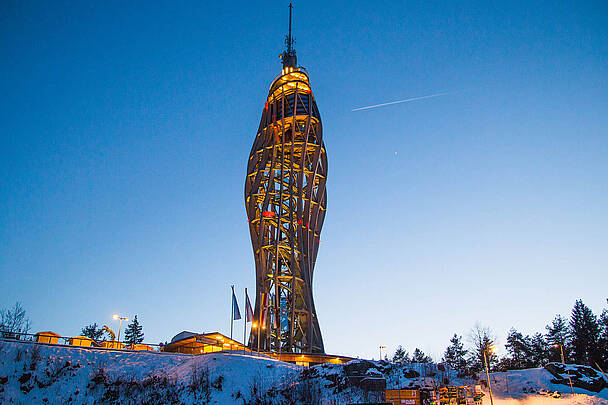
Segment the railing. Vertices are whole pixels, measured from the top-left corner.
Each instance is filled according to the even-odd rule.
[[[4,330],[0,330],[0,339],[6,341],[11,341],[44,345],[49,346],[60,346],[96,350],[107,350],[131,352],[142,352],[162,354],[201,355],[223,353],[245,354],[262,357],[269,357],[266,353],[251,351],[249,348],[237,349],[230,347],[229,349],[216,345],[201,343],[197,345],[184,345],[169,351],[164,350],[167,345],[161,343],[157,344],[144,342],[134,345],[129,342],[124,341],[120,342],[116,341],[97,341],[82,335],[78,336],[60,336],[46,332],[40,332],[35,334],[22,332],[13,332]],[[217,348],[219,350],[205,351],[205,347]],[[138,345],[150,347],[152,350],[142,348],[136,349]],[[77,344],[86,341],[89,345]],[[125,347],[114,347],[121,345]],[[104,343],[108,344],[104,347]]]
[[[22,332],[16,332],[4,330],[0,330],[0,338],[7,341],[31,342],[50,345],[55,345],[101,349],[125,350],[134,351],[151,351],[162,352],[165,344],[146,343],[144,342],[136,344],[126,341],[105,340],[99,341],[82,335],[76,336],[61,336],[49,331],[41,332],[35,334]],[[144,346],[150,347],[152,350],[142,348]],[[140,346],[140,349],[135,349],[138,345]]]

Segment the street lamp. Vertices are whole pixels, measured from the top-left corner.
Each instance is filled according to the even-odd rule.
[[[114,314],[116,315],[113,315],[113,319],[115,320],[119,320],[119,327],[118,338],[118,342],[120,342],[121,325],[123,320],[126,321],[128,321],[128,318],[126,317],[122,317],[118,315]]]
[[[484,349],[483,352],[485,364],[486,373],[490,398],[491,404],[492,405],[493,405],[493,401],[491,385],[489,374],[489,372],[488,361],[486,352],[494,353],[495,347],[491,347],[488,349]]]
[[[380,357],[379,359],[381,362],[382,358],[382,349],[386,349],[386,346],[380,345],[379,347],[379,351]]]
[[[563,345],[561,344],[555,344],[554,346],[555,348],[559,347],[560,348],[561,356],[561,360],[562,364],[566,365],[564,357]],[[572,381],[570,376],[569,371],[566,366],[567,375],[568,373],[569,381],[570,385],[572,394],[574,394],[573,386]]]
[[[257,351],[259,354],[260,348],[260,329],[254,321],[252,324],[252,328],[257,328]]]

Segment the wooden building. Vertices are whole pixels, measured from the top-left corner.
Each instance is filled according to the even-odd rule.
[[[170,343],[163,348],[163,351],[197,355],[231,350],[244,352],[242,354],[253,353],[263,355],[282,361],[292,363],[306,367],[325,363],[342,364],[354,359],[346,356],[339,356],[327,354],[288,353],[266,352],[252,352],[248,347],[244,347],[243,344],[224,335],[218,332],[206,333],[200,334],[193,332],[184,331],[174,336]]]
[[[85,336],[76,336],[78,337],[73,337],[69,339],[69,343],[70,345],[86,347],[90,347],[97,344],[90,338]]]
[[[124,348],[124,344],[114,340],[109,340],[111,341],[105,341],[101,342],[100,346],[103,348],[116,349],[122,349]]]
[[[225,350],[245,350],[244,346],[240,343],[218,332],[198,334],[194,332],[184,331],[174,336],[170,343],[162,349],[166,352],[172,352],[188,354],[200,354],[224,351]]]
[[[35,341],[41,343],[45,343],[58,344],[58,341],[60,337],[61,339],[61,335],[51,331],[42,331],[44,332],[39,332],[35,334]]]

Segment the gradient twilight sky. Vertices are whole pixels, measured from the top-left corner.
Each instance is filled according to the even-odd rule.
[[[493,328],[503,344],[510,326],[528,334],[542,330],[558,312],[567,316],[578,297],[599,314],[608,295],[608,9],[606,1],[560,2],[407,2],[299,1],[294,4],[294,35],[300,64],[307,68],[322,117],[329,162],[328,209],[314,280],[316,305],[327,352],[377,358],[378,346],[420,348],[438,358],[454,332],[466,336],[476,321]],[[229,332],[230,284],[254,290],[254,266],[243,199],[246,163],[271,80],[280,72],[279,56],[287,29],[287,2],[34,2],[8,1],[0,5],[0,172],[0,308],[21,300],[33,321],[33,329],[75,335],[89,322],[114,324],[111,314],[139,315],[148,342],[158,343],[183,330]],[[441,97],[353,112],[353,108],[450,91]],[[242,321],[238,321],[235,336],[242,340]]]

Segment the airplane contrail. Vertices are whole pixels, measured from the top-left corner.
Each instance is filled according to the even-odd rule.
[[[352,112],[357,111],[370,109],[384,106],[415,101],[425,99],[437,97],[454,93],[455,92],[441,92],[443,93],[438,93],[430,95],[423,96],[417,97],[401,100],[383,103],[370,106],[361,107],[353,109]]]

